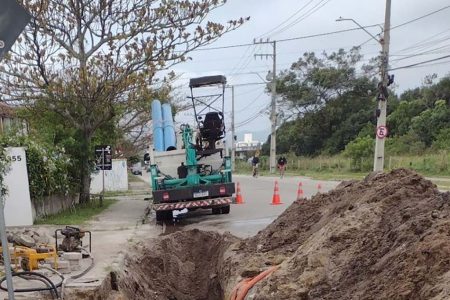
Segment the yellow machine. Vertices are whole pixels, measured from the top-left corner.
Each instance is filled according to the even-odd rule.
[[[32,248],[21,246],[13,246],[13,253],[10,253],[12,261],[15,263],[15,267],[16,271],[20,266],[24,271],[30,271],[35,270],[39,268],[39,262],[44,261],[49,258],[54,258],[54,268],[57,268],[58,261],[58,257],[55,246],[46,244],[42,244]],[[0,249],[1,252],[1,246]]]

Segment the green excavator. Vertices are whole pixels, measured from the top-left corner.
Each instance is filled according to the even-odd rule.
[[[213,214],[229,214],[235,191],[235,186],[232,181],[231,158],[225,155],[225,145],[224,98],[226,79],[223,75],[209,76],[191,79],[189,85],[191,92],[192,107],[195,116],[196,126],[192,127],[187,124],[181,125],[178,134],[181,138],[181,147],[173,147],[168,151],[157,151],[153,149],[150,153],[150,170],[153,199],[153,208],[156,213],[156,221],[171,219],[175,216],[174,211],[190,211],[198,209],[211,209]],[[194,90],[206,87],[221,87],[221,93],[194,96]]]

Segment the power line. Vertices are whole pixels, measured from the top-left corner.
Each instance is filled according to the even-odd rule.
[[[401,69],[410,68],[415,66],[422,65],[427,63],[436,61],[448,58],[450,58],[450,55],[445,55],[447,56],[444,56],[428,60],[412,64],[404,66],[393,68],[389,69],[389,71],[397,70]]]
[[[446,30],[439,32],[428,37],[415,43],[408,47],[398,50],[398,52],[406,51],[410,49],[414,49],[415,48],[420,47],[425,44],[429,43],[433,41],[432,39],[441,35],[444,33],[445,33],[450,30],[450,28],[447,28]],[[434,41],[436,41],[435,39]]]
[[[257,39],[264,36],[269,34],[270,33],[274,31],[286,23],[291,19],[294,17],[310,4],[315,0],[310,0],[308,3],[303,6],[288,18],[284,21],[278,25],[267,32],[258,36]]]
[[[260,94],[251,101],[250,101],[248,105],[247,105],[243,108],[240,110],[234,113],[237,114],[238,114],[244,111],[250,107],[252,105],[264,94],[264,89]]]
[[[392,62],[396,62],[414,57],[419,56],[429,55],[449,52],[447,51],[443,51],[443,49],[450,47],[450,45],[448,44],[436,48],[421,52],[413,54],[407,55],[391,55],[394,56],[405,56],[394,60],[392,60]]]
[[[235,97],[245,95],[251,93],[256,92],[254,91],[260,90],[260,87],[256,87],[256,88],[251,89],[244,92],[238,93],[237,92],[235,96],[237,96]]]
[[[332,0],[320,0],[320,2],[318,3],[310,9],[305,13],[295,20],[289,24],[280,29],[274,33],[271,36],[279,34],[295,25],[304,20],[313,14],[329,2]]]
[[[360,30],[362,29],[359,27],[355,27],[353,28],[352,28],[341,30],[322,33],[315,34],[296,37],[292,38],[283,39],[275,40],[278,42],[287,42],[295,40],[307,39],[312,38],[331,35],[348,32]],[[199,48],[191,51],[205,51],[214,50],[227,49],[247,46],[254,45],[253,43],[242,43],[244,44],[239,44],[223,46],[204,48]],[[374,25],[363,26],[363,28],[369,28],[378,26],[381,24],[372,24]]]
[[[450,8],[450,5],[446,6],[434,11],[422,16],[416,18],[400,24],[392,27],[391,30],[401,27],[419,20],[427,17],[431,15],[435,14],[444,10]]]
[[[287,42],[295,40],[307,39],[312,38],[324,36],[327,36],[342,33],[360,30],[362,29],[359,27],[353,27],[355,28],[351,28],[343,30],[329,32],[316,34],[301,36],[293,38],[290,38],[277,40],[277,42]],[[372,24],[374,25],[363,26],[363,28],[369,28],[378,26],[380,24]]]
[[[427,14],[413,19],[400,24],[395,26],[391,27],[391,31],[394,29],[401,27],[419,20],[427,17],[431,15],[435,14],[444,10],[450,8],[450,5],[449,5]],[[360,47],[368,43],[372,38],[369,39],[359,45],[358,47]],[[435,36],[442,34],[440,33]]]
[[[242,65],[246,64],[246,62],[249,58],[250,56],[250,61],[252,57],[254,52],[255,52],[255,47],[249,46],[248,46],[243,54],[232,70],[230,74],[231,75],[238,72],[242,69]],[[250,50],[252,49],[251,53],[247,56],[248,51]]]

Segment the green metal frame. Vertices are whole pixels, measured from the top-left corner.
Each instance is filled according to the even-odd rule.
[[[197,173],[197,168],[198,164],[197,157],[197,152],[195,146],[192,142],[193,138],[193,131],[189,125],[182,125],[182,138],[186,154],[186,165],[188,173],[186,177],[182,179],[164,178],[162,184],[160,184],[157,179],[161,177],[157,165],[151,165],[150,170],[153,190],[160,190],[162,185],[166,189],[180,189],[193,186],[214,184],[217,183],[232,183],[231,159],[229,156],[223,157],[223,166],[221,170],[209,175],[202,175]]]

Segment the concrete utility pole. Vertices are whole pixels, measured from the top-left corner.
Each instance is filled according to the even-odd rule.
[[[378,102],[378,108],[376,112],[377,119],[376,138],[376,142],[374,154],[374,163],[373,170],[382,172],[384,167],[385,138],[388,134],[388,130],[386,126],[387,105],[388,93],[387,87],[393,82],[393,76],[389,77],[388,73],[389,55],[390,33],[391,4],[391,0],[386,0],[385,20],[384,29],[384,37],[380,40],[379,40],[361,25],[353,19],[343,18],[341,17],[335,21],[351,21],[367,33],[382,46],[381,58],[380,75],[381,79],[378,88],[377,100]]]
[[[276,132],[277,122],[276,99],[276,41],[270,41],[268,40],[264,41],[260,40],[259,42],[255,41],[254,40],[254,44],[272,44],[273,50],[273,54],[255,54],[255,57],[264,57],[268,58],[270,56],[273,60],[273,69],[271,75],[271,83],[272,85],[271,90],[272,94],[271,107],[271,135],[270,152],[270,156],[269,167],[270,173],[274,173],[276,169]]]
[[[234,107],[235,101],[234,86],[231,86],[232,92],[232,109],[231,124],[232,144],[231,155],[232,171],[235,171],[235,157],[236,149],[235,130],[235,105]]]
[[[391,0],[386,0],[385,22],[384,27],[384,38],[380,42],[382,46],[382,58],[380,74],[381,80],[379,84],[378,107],[377,115],[378,117],[377,122],[376,143],[374,157],[374,171],[383,171],[384,167],[385,145],[385,137],[387,134],[386,120],[387,110],[387,100],[388,96],[387,87],[389,83],[388,73],[389,55],[390,33],[391,4]]]
[[[226,88],[231,88],[232,96],[231,120],[231,132],[232,138],[231,151],[231,155],[232,171],[235,171],[235,155],[236,151],[235,130],[235,95],[234,91],[235,89],[235,85],[226,85]],[[228,155],[228,144],[226,147],[226,155]]]

